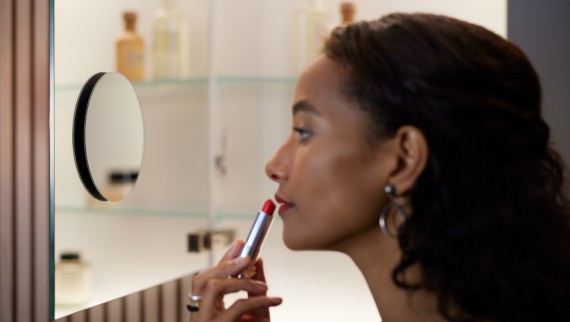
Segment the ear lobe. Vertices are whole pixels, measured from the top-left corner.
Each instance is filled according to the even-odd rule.
[[[410,191],[414,184],[425,168],[429,154],[429,149],[424,134],[416,127],[406,125],[399,128],[394,138],[396,144],[398,161],[398,166],[389,178],[389,182],[395,185],[399,194],[406,194]]]

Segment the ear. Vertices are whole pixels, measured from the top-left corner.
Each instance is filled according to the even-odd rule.
[[[397,162],[397,166],[388,179],[390,183],[394,185],[399,195],[407,194],[411,189],[416,181],[423,171],[427,163],[429,153],[429,149],[424,135],[417,127],[407,125],[399,128],[393,139],[394,145],[396,149]]]

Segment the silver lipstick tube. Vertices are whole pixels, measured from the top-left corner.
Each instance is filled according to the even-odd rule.
[[[270,227],[270,225],[273,219],[273,215],[268,215],[264,212],[260,211],[257,216],[254,222],[250,232],[247,238],[244,246],[239,256],[244,257],[249,256],[251,259],[251,263],[249,268],[242,273],[238,275],[238,278],[248,278],[255,274],[255,262],[258,256],[266,235]]]

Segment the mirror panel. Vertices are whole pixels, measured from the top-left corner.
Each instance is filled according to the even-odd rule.
[[[191,77],[179,79],[154,80],[147,74],[145,80],[133,83],[142,106],[145,129],[143,169],[135,187],[127,199],[107,210],[101,201],[88,206],[79,177],[75,173],[70,142],[73,108],[83,81],[96,72],[114,70],[113,41],[122,27],[121,17],[123,10],[137,8],[140,18],[138,28],[145,40],[151,40],[150,24],[159,0],[123,1],[56,0],[55,44],[56,88],[56,255],[63,251],[80,250],[93,270],[93,284],[104,290],[83,307],[88,307],[161,282],[207,266],[210,254],[188,254],[184,248],[186,233],[208,227],[208,219],[218,228],[238,230],[237,236],[245,236],[261,201],[274,193],[276,186],[264,177],[263,164],[290,131],[290,105],[296,77],[296,66],[294,56],[294,14],[306,2],[301,0],[279,2],[215,0],[181,1],[182,11],[189,16],[191,47]],[[434,1],[419,0],[403,2],[363,0],[358,2],[358,18],[370,19],[391,11],[428,11],[445,13],[486,25],[500,34],[505,34],[505,1],[487,0],[474,2]],[[301,297],[296,294],[303,281],[277,277],[289,275],[283,269],[301,257],[286,252],[281,242],[278,222],[264,248],[267,270],[274,272],[273,292],[300,301],[292,310],[302,310],[307,298],[319,298],[318,294],[310,292]],[[209,178],[208,153],[212,150],[219,152],[225,171]],[[330,301],[315,301],[311,311],[341,316],[342,312],[331,310]],[[338,257],[309,254],[312,261],[336,265]],[[321,285],[338,289],[338,279],[331,282],[326,276],[313,272]],[[208,79],[209,56],[216,56],[216,65],[212,72],[216,79]],[[325,5],[337,21],[336,1],[325,1]],[[58,307],[58,317],[81,309]],[[216,21],[216,33],[210,33],[208,18]],[[218,212],[213,218],[205,217],[211,206]],[[350,304],[360,309],[370,302],[358,301]],[[347,279],[342,287],[357,287],[353,280]],[[208,147],[207,138],[214,136],[215,148]],[[215,3],[216,11],[210,13],[210,3]],[[85,58],[81,63],[74,63],[79,56]],[[219,128],[208,128],[217,121]],[[288,319],[283,310],[279,318]],[[220,257],[223,249],[211,256]],[[149,59],[145,69],[151,71]],[[342,303],[333,307],[343,308]],[[216,48],[211,54],[208,48]]]
[[[207,230],[209,226],[210,199],[208,157],[209,110],[208,83],[208,33],[209,1],[180,1],[181,9],[187,16],[191,41],[189,74],[183,77],[153,79],[151,68],[152,20],[160,5],[161,0],[127,1],[102,0],[97,2],[83,0],[51,0],[54,16],[54,32],[51,36],[54,46],[54,142],[55,164],[53,257],[57,271],[63,254],[78,253],[91,272],[90,285],[91,293],[87,300],[75,304],[55,305],[54,319],[190,274],[209,265],[210,255],[209,251],[188,252],[188,234]],[[73,122],[75,107],[84,82],[96,73],[115,74],[115,40],[123,31],[123,13],[128,10],[138,12],[137,29],[145,40],[145,79],[130,82],[136,92],[141,108],[138,115],[118,115],[115,108],[109,116],[105,111],[93,118],[103,122],[104,126],[86,123],[87,146],[105,149],[107,140],[118,140],[109,133],[103,133],[110,123],[123,117],[144,119],[144,142],[142,137],[127,139],[128,145],[138,146],[133,155],[144,155],[136,183],[128,197],[118,202],[101,201],[90,196],[84,188],[76,169],[73,151]],[[100,173],[93,178],[106,183],[107,167],[91,169],[93,173]],[[87,150],[87,158],[91,161],[105,153]],[[131,162],[111,171],[133,171]],[[115,92],[101,97],[114,102],[118,97]],[[101,103],[110,107],[110,101]],[[143,132],[141,126],[134,131]],[[106,153],[115,155],[117,151]]]

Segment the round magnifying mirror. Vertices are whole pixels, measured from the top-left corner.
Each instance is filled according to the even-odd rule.
[[[76,166],[81,180],[88,192],[95,198],[102,201],[119,201],[125,198],[131,191],[134,186],[142,165],[144,140],[143,121],[140,105],[136,92],[127,78],[121,74],[116,72],[94,74],[84,85],[77,101],[73,124],[73,147]]]

